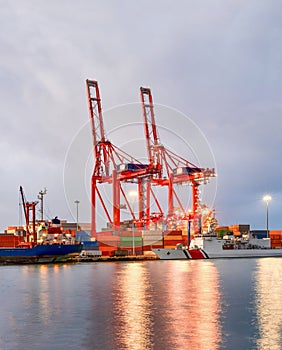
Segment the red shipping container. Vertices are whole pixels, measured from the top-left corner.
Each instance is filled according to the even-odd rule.
[[[143,246],[143,251],[151,251],[153,249],[159,249],[163,248],[163,245],[154,245],[156,246],[152,245],[154,246]]]
[[[24,241],[24,237],[23,236],[7,235],[0,235],[0,247],[9,247],[14,248],[12,247],[17,247],[19,243]]]
[[[121,232],[120,236],[123,237],[131,237],[133,236],[133,232],[131,231],[125,231]],[[137,237],[142,237],[142,231],[134,231],[134,236]]]
[[[116,236],[103,236],[105,237],[100,237],[96,240],[103,242],[118,242],[120,241],[120,237]]]
[[[183,237],[182,235],[174,235],[172,236],[166,236],[164,237],[164,241],[169,241],[178,240],[182,241]]]
[[[182,230],[166,230],[168,231],[164,231],[164,236],[168,236],[169,234],[169,236],[176,235],[182,235]]]
[[[114,242],[109,241],[111,242],[105,242],[107,243],[101,242],[99,242],[99,247],[110,248],[120,246],[116,243],[118,242],[112,241]]]
[[[109,255],[113,250],[117,250],[119,248],[114,246],[112,247],[99,247],[99,251],[103,252],[102,253],[102,255]]]
[[[97,232],[95,236],[103,235],[104,236],[112,236],[113,232],[111,231],[100,231],[102,232]]]
[[[181,244],[183,244],[182,241],[176,240],[174,241],[172,241],[164,242],[164,247],[176,247],[176,245],[180,243]]]

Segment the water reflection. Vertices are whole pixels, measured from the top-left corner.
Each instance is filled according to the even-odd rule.
[[[154,262],[154,264],[128,264],[119,272],[114,299],[114,315],[115,343],[118,349],[176,349],[186,347],[190,349],[207,349],[214,350],[218,349],[221,339],[221,330],[219,324],[220,300],[218,273],[213,263],[192,261],[172,261],[168,262]],[[150,270],[146,269],[149,265]]]
[[[128,264],[123,267],[123,270],[118,279],[114,291],[113,309],[114,313],[114,323],[116,339],[115,344],[117,349],[141,350],[146,349],[150,349],[152,345],[152,339],[153,323],[151,317],[151,308],[150,285],[147,272],[143,264]]]
[[[113,350],[154,350],[197,349],[218,350],[221,340],[221,330],[219,324],[220,300],[218,273],[212,261],[148,261],[146,262],[112,263],[95,263],[72,265],[14,267],[0,270],[3,284],[0,288],[0,294],[2,302],[0,322],[0,349],[11,350],[34,348],[38,350],[63,349],[67,346],[69,350],[77,349],[92,350],[100,349]],[[6,274],[10,269],[10,275]]]
[[[164,310],[167,320],[167,326],[174,330],[170,333],[170,338],[165,340],[175,348],[179,348],[186,345],[191,349],[218,349],[220,340],[219,313],[220,309],[219,296],[219,289],[218,274],[216,269],[212,263],[193,261],[185,264],[185,262],[178,261],[168,265],[167,294],[165,300],[167,301]]]
[[[275,350],[280,350],[282,342],[282,264],[282,260],[277,258],[271,258],[267,259],[258,259],[258,268],[255,276],[256,284],[257,316],[258,320],[259,332],[257,343],[258,349],[264,350],[268,349]]]

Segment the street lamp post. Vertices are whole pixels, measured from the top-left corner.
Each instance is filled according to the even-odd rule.
[[[191,212],[193,211],[189,210],[188,212],[187,219],[187,225],[188,223],[187,227],[188,225],[187,230],[187,246],[189,249],[191,238],[191,215],[192,217]]]
[[[78,217],[79,219],[78,213],[79,211],[78,210],[80,201],[77,200],[73,202],[76,204],[76,231],[78,231]]]
[[[269,201],[273,198],[269,195],[265,195],[263,198],[264,202],[265,200],[266,206],[266,226],[267,234],[267,238],[269,238],[269,224],[268,211]]]
[[[135,227],[134,218],[133,216],[132,222],[132,254],[135,255]],[[134,216],[134,204],[135,198],[136,198],[138,194],[137,191],[130,191],[129,194],[130,198],[131,196],[132,202],[132,206],[133,214]]]

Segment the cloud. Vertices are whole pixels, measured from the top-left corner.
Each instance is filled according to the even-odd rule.
[[[248,1],[158,1],[152,2],[146,0],[138,3],[130,1],[101,3],[97,1],[44,1],[26,0],[13,2],[2,0],[0,14],[0,43],[1,47],[0,68],[1,129],[0,156],[3,193],[0,216],[1,230],[10,224],[17,224],[15,197],[19,184],[23,184],[27,192],[34,196],[44,187],[50,188],[47,197],[63,216],[72,220],[72,216],[64,197],[63,170],[66,153],[75,135],[88,119],[85,85],[86,78],[99,80],[104,110],[123,104],[139,101],[139,89],[141,85],[151,87],[155,103],[175,108],[188,116],[196,123],[211,145],[218,167],[218,193],[216,203],[220,222],[227,224],[242,220],[258,226],[263,226],[263,214],[259,211],[261,207],[252,206],[252,198],[258,198],[266,191],[278,194],[274,206],[279,208],[281,168],[281,95],[281,3],[276,0],[266,2]],[[156,117],[160,125],[170,124],[169,118],[161,112]],[[278,211],[271,221],[276,228],[281,227]],[[85,203],[83,220],[89,219],[89,209]],[[105,116],[105,123],[109,129],[113,121]],[[172,119],[170,127],[176,130],[179,125],[174,125]],[[135,121],[141,120],[141,115],[134,115]]]

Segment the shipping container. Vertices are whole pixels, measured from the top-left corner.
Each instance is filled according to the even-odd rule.
[[[24,237],[22,236],[16,236],[12,234],[0,234],[0,247],[3,247],[7,248],[11,247],[12,248],[17,247],[20,243],[24,241]]]
[[[181,235],[167,235],[169,236],[164,236],[164,241],[178,240],[182,240],[183,238],[183,236]]]
[[[112,250],[110,254],[110,256],[115,257],[113,256],[122,257],[127,256],[129,255],[129,251],[126,249],[119,249],[117,250]]]
[[[137,236],[142,237],[142,231],[136,230],[133,231],[132,229],[130,230],[121,232],[120,236],[122,237],[126,237],[130,236],[129,237],[133,235],[134,233],[134,236],[139,237]]]
[[[139,236],[135,236],[131,235],[132,236],[123,236],[118,239],[121,241],[132,241],[134,238],[134,241],[142,242],[143,240],[143,238]]]
[[[144,240],[149,239],[163,239],[163,235],[157,235],[153,234],[151,235],[147,235],[143,236],[145,235],[142,236]]]
[[[281,240],[281,236],[279,235],[270,235],[270,237],[272,241],[275,240]]]
[[[216,231],[217,232],[219,230],[229,230],[229,226],[217,226]]]
[[[163,245],[154,245],[150,246],[152,245],[148,246],[150,245],[144,245],[143,247],[143,251],[151,251],[152,249],[156,249],[163,248]]]
[[[165,230],[163,234],[164,236],[173,235],[182,235],[182,230],[167,230],[166,231]]]
[[[163,235],[163,231],[161,230],[142,230],[142,233],[143,237],[148,236],[154,235],[155,236],[161,236]]]
[[[112,236],[112,231],[104,231],[102,232],[98,232],[94,235],[97,237],[102,236],[104,237],[105,236]]]
[[[240,232],[242,234],[249,234],[250,230],[250,225],[248,224],[237,224],[233,225],[230,225],[229,228],[230,231]]]
[[[161,236],[150,236],[152,237],[145,236],[147,237],[143,237],[143,241],[156,241],[163,240],[163,237]]]
[[[106,242],[99,242],[99,249],[102,247],[117,247],[121,244],[119,242],[113,241],[107,241],[109,242],[104,243]]]
[[[77,242],[81,242],[90,241],[91,240],[91,236],[89,231],[77,231],[76,234],[76,240]]]
[[[133,247],[133,243],[131,242],[121,242],[120,244],[120,248],[126,249],[130,249],[128,248],[132,249]],[[143,246],[143,244],[138,242],[136,243],[135,241],[134,246],[136,248],[142,248]]]
[[[250,232],[250,236],[256,238],[260,239],[268,237],[267,236],[267,231],[265,230],[251,230]]]
[[[270,235],[273,234],[282,235],[282,231],[280,230],[271,230],[269,231]]]
[[[130,171],[128,172],[135,172],[148,168],[148,166],[147,164],[131,163],[122,163],[124,164],[119,164],[116,169],[118,173]]]
[[[163,244],[163,240],[162,239],[160,240],[155,240],[143,239],[143,243],[144,247],[146,245],[161,245]]]
[[[98,250],[99,248],[99,242],[97,241],[86,241],[82,242],[83,244],[83,250]]]
[[[106,247],[100,246],[99,248],[99,252],[100,251],[102,252],[102,256],[109,256],[113,250],[118,250],[118,249],[117,245],[116,247],[114,246],[108,247],[110,246]]]
[[[80,257],[98,257],[102,255],[102,251],[98,250],[82,250],[80,254]]]
[[[175,176],[180,175],[184,175],[197,173],[201,173],[204,169],[199,168],[195,167],[191,167],[187,166],[188,167],[180,167],[173,169],[173,175]]]

